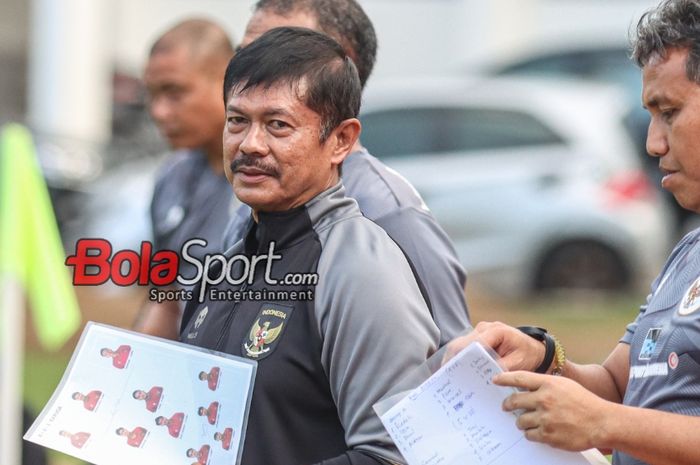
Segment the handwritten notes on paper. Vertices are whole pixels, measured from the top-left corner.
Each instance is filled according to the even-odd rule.
[[[514,392],[512,388],[501,387],[492,384],[491,378],[502,370],[488,352],[479,343],[473,343],[380,417],[385,426],[410,465],[462,465],[466,463],[478,465],[529,465],[587,465],[591,463],[582,454],[557,450],[548,446],[527,441],[523,434],[515,425],[516,418],[513,413],[503,411],[501,407],[503,400]]]

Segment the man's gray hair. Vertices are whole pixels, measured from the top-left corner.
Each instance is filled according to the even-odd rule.
[[[689,80],[700,84],[700,0],[664,0],[661,4],[645,13],[639,21],[631,41],[632,51],[632,57],[639,66],[644,67],[654,56],[666,57],[669,49],[688,49],[688,57],[686,65],[686,74]]]

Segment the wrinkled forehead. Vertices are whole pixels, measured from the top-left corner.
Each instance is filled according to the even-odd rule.
[[[291,101],[297,101],[302,104],[306,105],[306,99],[308,88],[308,82],[306,76],[298,79],[292,78],[283,78],[270,82],[266,82],[250,85],[248,80],[235,84],[227,97],[227,102],[240,97],[247,97],[256,94],[261,97],[263,102],[267,101],[274,96],[287,99]]]
[[[651,56],[642,70],[642,102],[645,107],[655,107],[664,102],[685,89],[687,85],[692,83],[688,80],[686,67],[687,63],[688,51],[684,49],[673,48],[667,50],[664,54],[657,53]]]

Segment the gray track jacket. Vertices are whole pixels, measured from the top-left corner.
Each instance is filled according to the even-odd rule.
[[[265,266],[257,266],[252,284],[220,284],[217,290],[272,291],[314,291],[312,300],[294,300],[290,297],[258,300],[190,302],[185,312],[181,341],[259,361],[243,455],[243,465],[370,464],[403,461],[371,408],[408,370],[424,362],[439,344],[439,332],[432,319],[404,254],[382,229],[361,215],[355,200],[345,197],[343,185],[339,183],[301,207],[282,213],[260,213],[258,224],[251,225],[246,235],[227,255],[252,255],[268,253],[271,240],[275,242],[275,253],[282,256],[271,266],[271,277],[281,281],[288,273],[318,273],[318,285],[271,285],[265,282]],[[231,275],[240,276],[243,260],[236,260]],[[196,318],[206,306],[206,317]]]

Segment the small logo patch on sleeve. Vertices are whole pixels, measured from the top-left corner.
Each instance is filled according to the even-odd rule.
[[[253,323],[243,344],[243,352],[245,356],[255,360],[260,360],[270,355],[274,350],[280,341],[282,334],[288,323],[292,313],[293,307],[270,303],[263,303],[260,311]]]
[[[650,328],[647,333],[638,357],[639,360],[650,360],[655,351],[659,337],[661,333],[661,328]]]

